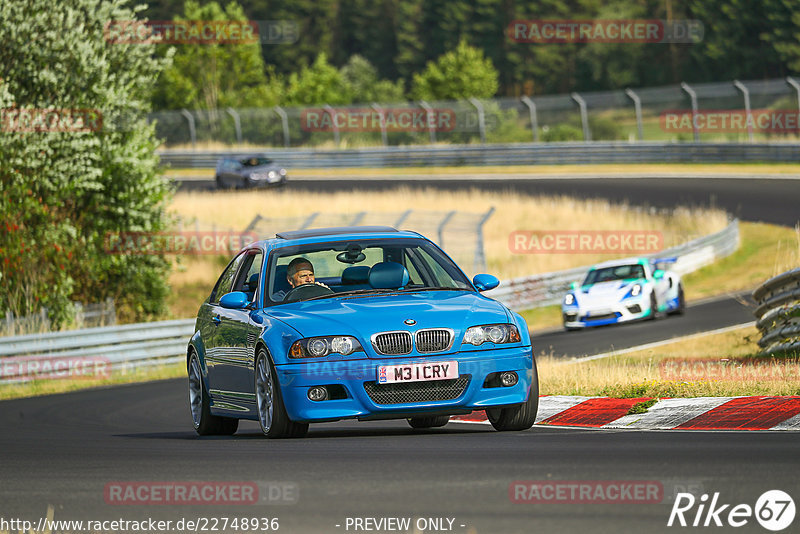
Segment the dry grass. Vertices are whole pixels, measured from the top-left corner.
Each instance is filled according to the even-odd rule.
[[[720,210],[679,209],[668,212],[650,211],[600,200],[578,200],[568,197],[543,197],[521,196],[512,191],[482,192],[477,190],[446,192],[433,189],[415,190],[402,188],[383,192],[354,192],[320,193],[281,190],[226,192],[197,192],[177,193],[171,208],[185,219],[202,221],[202,228],[209,228],[212,222],[219,227],[242,229],[258,214],[275,218],[304,215],[316,212],[354,215],[366,209],[372,212],[399,212],[409,209],[427,211],[444,211],[455,210],[478,214],[493,206],[497,209],[485,225],[484,234],[489,271],[503,278],[508,278],[584,265],[614,257],[607,254],[514,254],[509,249],[509,234],[516,230],[655,230],[663,232],[666,247],[690,238],[720,230],[727,222],[725,213]]]
[[[800,354],[781,357],[766,357],[758,355],[756,341],[760,337],[754,326],[728,332],[694,337],[658,347],[592,361],[578,362],[546,355],[537,357],[541,394],[628,397],[682,397],[760,395],[800,395]],[[694,363],[666,363],[670,360],[687,360]],[[711,374],[701,371],[711,369]]]

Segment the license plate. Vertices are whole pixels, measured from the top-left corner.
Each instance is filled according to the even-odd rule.
[[[378,383],[384,383],[409,382],[451,379],[458,378],[458,361],[440,361],[438,362],[429,362],[409,364],[382,366],[378,366]]]

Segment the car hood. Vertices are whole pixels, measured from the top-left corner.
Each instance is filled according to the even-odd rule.
[[[638,283],[644,286],[646,282],[643,278],[636,280],[619,280],[597,283],[590,286],[583,286],[574,291],[575,296],[579,303],[584,306],[592,306],[619,302],[630,290],[633,285]]]
[[[456,341],[461,339],[466,328],[477,325],[510,322],[504,305],[481,295],[470,291],[424,291],[417,293],[402,293],[335,298],[285,304],[269,308],[267,314],[288,324],[298,331],[303,338],[324,335],[355,335],[364,343],[369,343],[370,336],[375,333],[394,330],[405,330],[414,331],[426,328],[444,327],[453,329]],[[404,324],[405,320],[413,320],[417,323],[411,326]]]

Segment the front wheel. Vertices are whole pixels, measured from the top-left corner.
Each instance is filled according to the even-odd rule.
[[[527,401],[519,405],[507,408],[495,409],[490,409],[486,410],[487,417],[494,428],[498,431],[517,431],[526,430],[532,427],[535,422],[538,409],[538,398],[539,392],[537,367],[534,359],[532,367],[532,379]]]
[[[259,424],[263,434],[269,438],[300,438],[306,435],[308,428],[308,423],[298,423],[290,420],[286,411],[282,398],[281,391],[276,379],[272,364],[265,350],[261,349],[258,354],[255,367],[255,385]]]
[[[441,427],[445,426],[449,421],[449,416],[446,415],[442,416],[429,416],[408,418],[407,421],[411,428],[418,429]]]
[[[198,356],[193,352],[190,361],[188,371],[189,401],[193,424],[196,431],[199,435],[232,435],[238,430],[238,419],[215,416],[210,413],[210,400],[203,381]]]

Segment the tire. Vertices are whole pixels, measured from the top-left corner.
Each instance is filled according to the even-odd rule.
[[[218,175],[217,174],[215,178],[217,189],[223,190],[228,189],[228,188],[224,183],[221,176]]]
[[[256,358],[254,375],[258,420],[262,433],[268,438],[278,439],[283,438],[302,438],[307,434],[308,424],[291,421],[285,409],[280,388],[275,378],[276,374],[272,363],[265,349],[261,348]]]
[[[443,416],[428,416],[408,418],[407,421],[411,428],[416,429],[421,429],[441,427],[445,426],[449,421],[449,416],[445,415]]]
[[[203,380],[198,356],[193,351],[188,367],[189,397],[190,411],[194,428],[199,435],[233,435],[238,429],[239,419],[222,417],[212,415],[210,411],[210,399]]]
[[[498,431],[520,431],[530,429],[535,422],[538,409],[538,398],[539,394],[538,375],[535,359],[532,368],[532,380],[528,398],[525,402],[519,405],[507,408],[495,409],[486,410],[487,417],[494,428]]]
[[[684,315],[686,308],[685,297],[683,288],[682,284],[678,284],[678,307],[674,310],[669,313],[672,315]]]
[[[651,321],[656,319],[658,312],[657,303],[656,298],[654,293],[650,293],[650,309],[651,311],[649,315],[645,320]]]

